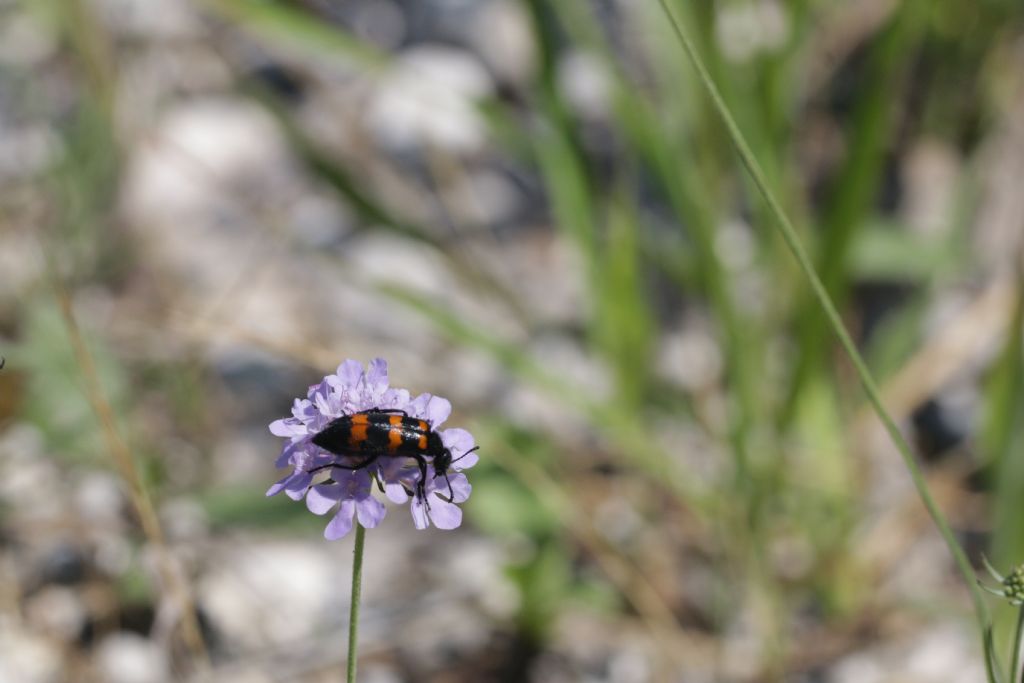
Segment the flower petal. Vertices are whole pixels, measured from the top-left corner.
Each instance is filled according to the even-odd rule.
[[[403,389],[397,389],[389,388],[381,397],[378,407],[385,409],[389,408],[408,411],[407,407],[410,399],[410,395],[408,391]]]
[[[315,406],[319,413],[328,419],[335,417],[330,401],[326,395],[319,393],[315,395]]]
[[[452,407],[450,401],[438,396],[432,396],[426,406],[426,419],[435,430],[441,424],[450,416]]]
[[[325,484],[312,487],[306,497],[306,504],[308,509],[315,514],[319,515],[323,515],[337,504],[344,494],[342,487],[338,484]]]
[[[425,419],[426,415],[426,408],[432,396],[430,393],[422,393],[410,401],[406,410],[411,416],[422,419]]]
[[[326,376],[320,383],[310,386],[307,393],[307,398],[312,402],[317,402],[319,397],[323,397],[330,393],[330,389],[329,376]]]
[[[418,497],[413,497],[412,501],[410,505],[410,509],[414,522],[415,527],[420,530],[430,527],[430,522],[425,503]]]
[[[290,461],[293,454],[301,442],[297,442],[293,443],[290,443],[285,446],[275,462],[275,467],[280,468],[286,466]]]
[[[307,431],[305,425],[294,418],[288,418],[276,420],[269,425],[269,431],[276,436],[289,438],[295,436],[300,436],[305,435]]]
[[[356,511],[358,520],[361,525],[366,528],[374,528],[383,520],[386,514],[386,508],[383,503],[370,496],[364,498],[356,501]]]
[[[386,361],[381,358],[375,358],[370,361],[369,366],[364,379],[365,386],[375,394],[382,394],[386,389],[388,385],[388,366]]]
[[[440,432],[444,445],[452,451],[453,455],[457,453],[461,454],[471,449],[475,446],[475,440],[471,433],[464,429],[460,428],[448,428]]]
[[[385,484],[385,494],[388,499],[397,504],[404,504],[409,500],[409,496],[405,488],[401,483],[395,482],[390,482]]]
[[[478,462],[479,458],[475,453],[468,453],[475,445],[475,440],[469,432],[460,428],[453,428],[440,431],[442,442],[452,452],[454,469],[459,470],[471,468]]]
[[[294,399],[292,414],[295,419],[301,422],[305,423],[313,419],[316,415],[316,410],[311,401],[307,399]]]
[[[301,500],[306,493],[306,489],[312,479],[312,475],[306,472],[297,472],[292,475],[289,482],[285,486],[285,491],[286,495],[294,500]]]
[[[287,483],[293,476],[293,474],[288,474],[288,475],[279,480],[268,489],[265,495],[269,497],[276,495],[284,489]]]
[[[463,473],[449,475],[453,502],[458,503],[463,502],[469,498],[472,490],[472,487],[467,478]],[[437,490],[447,497],[447,482],[444,489],[438,488]]]
[[[432,498],[429,515],[432,522],[439,529],[449,530],[457,528],[461,525],[462,517],[462,510],[456,505],[443,500],[435,496]]]
[[[355,502],[350,499],[343,501],[338,511],[326,527],[324,533],[324,537],[329,540],[337,540],[348,534],[352,527],[353,523],[353,517],[355,510]]]
[[[340,388],[354,389],[363,377],[363,366],[357,361],[349,359],[337,367],[337,377],[340,382]]]

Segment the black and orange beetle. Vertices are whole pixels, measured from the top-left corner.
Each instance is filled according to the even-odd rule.
[[[312,438],[312,443],[338,456],[364,458],[355,465],[332,464],[319,467],[310,472],[337,467],[343,469],[356,470],[368,467],[380,457],[411,458],[417,461],[421,476],[416,486],[416,492],[420,500],[427,502],[425,490],[426,485],[428,457],[435,470],[435,478],[443,476],[448,484],[450,503],[454,495],[448,475],[453,459],[451,451],[444,445],[439,432],[433,430],[427,421],[409,416],[405,411],[375,408],[336,418]],[[463,457],[479,447],[475,447],[459,457]]]

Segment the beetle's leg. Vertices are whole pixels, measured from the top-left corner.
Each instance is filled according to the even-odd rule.
[[[333,479],[329,477],[329,478],[316,485],[328,485],[336,483]],[[314,484],[310,483],[307,487],[304,495],[309,493],[309,491],[313,488]]]
[[[427,464],[425,458],[419,454],[412,455],[417,462],[421,476],[416,486],[416,491],[420,500],[424,502],[428,511],[430,510],[429,500],[428,499],[425,492],[425,488],[427,473]]]
[[[362,462],[354,466],[348,466],[336,463],[331,463],[313,468],[306,473],[313,474],[323,470],[337,467],[342,469],[353,470],[358,470],[367,467],[377,459],[379,454],[374,454]],[[336,483],[332,479],[328,478],[328,479],[320,483],[323,484]],[[307,488],[307,492],[313,485],[312,483]]]
[[[349,470],[359,470],[367,467],[379,458],[379,454],[373,454],[363,461],[353,466],[351,466],[340,464],[334,464],[327,466],[323,466],[324,468],[329,467],[336,467]]]
[[[446,499],[442,497],[442,499],[450,503],[454,502],[454,494],[452,486],[447,472],[445,472],[444,476],[449,489],[449,497]]]
[[[312,474],[327,469],[337,467],[342,469],[355,470],[361,469],[366,467],[373,463],[377,459],[379,454],[374,454],[362,462],[352,466],[345,465],[338,463],[330,463],[316,467],[306,472]]]

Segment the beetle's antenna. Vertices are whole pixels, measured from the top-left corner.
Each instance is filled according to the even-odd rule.
[[[458,458],[452,461],[453,464],[464,458],[471,453],[478,450],[481,447],[477,446],[476,446],[471,449],[467,451],[462,455]]]

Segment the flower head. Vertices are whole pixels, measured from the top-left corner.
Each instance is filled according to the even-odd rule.
[[[310,387],[306,399],[295,399],[291,417],[274,421],[269,427],[272,433],[288,440],[276,462],[278,467],[292,466],[292,471],[267,490],[268,497],[283,492],[294,500],[306,499],[307,508],[321,516],[337,506],[336,512],[325,530],[325,537],[332,540],[346,536],[356,518],[366,528],[375,527],[386,515],[386,507],[372,495],[374,481],[392,502],[403,503],[412,499],[411,510],[415,526],[421,529],[433,524],[440,529],[453,529],[461,524],[461,510],[457,505],[469,497],[471,487],[462,471],[473,466],[478,460],[472,435],[464,429],[437,429],[450,416],[451,404],[445,399],[425,393],[413,398],[407,390],[389,388],[387,366],[383,359],[373,359],[365,371],[360,363],[348,359],[338,367],[336,374],[325,376],[321,382]],[[426,421],[429,433],[436,433],[443,447],[422,450],[422,454],[398,457],[383,448],[349,453],[335,445],[329,449],[315,443],[331,445],[325,438],[316,436],[340,419],[361,413],[383,413]]]

